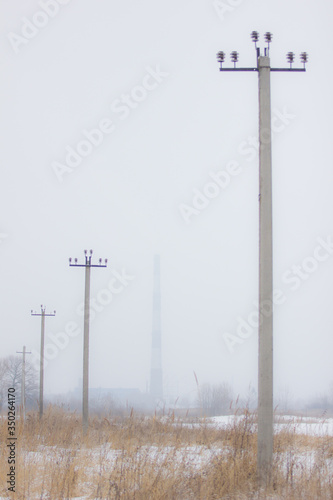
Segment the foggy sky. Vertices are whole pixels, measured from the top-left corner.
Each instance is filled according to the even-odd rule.
[[[257,328],[247,323],[258,297],[258,160],[256,141],[258,136],[257,73],[219,73],[215,52],[238,50],[242,67],[255,65],[255,52],[250,37],[251,30],[274,33],[270,54],[272,67],[287,67],[286,52],[294,51],[298,68],[300,51],[310,53],[306,73],[274,73],[271,77],[273,136],[274,287],[280,296],[274,315],[274,381],[276,394],[287,387],[294,398],[327,392],[332,381],[333,321],[332,299],[333,265],[332,128],[332,3],[325,1],[214,0],[153,1],[61,0],[57,2],[23,0],[1,1],[1,163],[2,167],[0,247],[1,255],[1,356],[11,355],[24,346],[38,354],[40,338],[40,319],[29,315],[31,308],[39,313],[41,304],[57,315],[46,320],[46,344],[51,345],[45,373],[45,393],[73,391],[82,376],[82,351],[84,270],[68,267],[69,256],[84,261],[83,249],[94,249],[93,261],[108,258],[107,269],[92,269],[91,296],[95,301],[95,314],[90,327],[90,387],[137,387],[146,391],[150,367],[152,312],[153,255],[161,255],[162,353],[165,392],[174,396],[196,394],[194,371],[200,383],[229,382],[236,393],[246,394],[249,386],[257,388]],[[225,179],[219,190],[211,186],[215,176]],[[204,190],[215,195],[206,201],[199,199]],[[230,346],[230,335],[242,340]]]

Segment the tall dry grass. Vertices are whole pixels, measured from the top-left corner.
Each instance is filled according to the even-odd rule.
[[[237,418],[226,428],[218,429],[209,422],[193,422],[176,418],[172,415],[160,417],[145,417],[132,414],[128,417],[116,418],[111,416],[91,418],[87,436],[82,435],[80,416],[56,407],[49,407],[41,421],[35,413],[28,414],[25,423],[17,422],[17,477],[15,499],[59,499],[83,497],[89,499],[183,500],[238,499],[333,499],[332,473],[333,469],[333,439],[298,435],[292,425],[275,436],[273,476],[272,485],[265,491],[258,488],[256,477],[256,437],[255,416],[245,409],[241,418]],[[7,429],[7,420],[2,418],[0,428],[1,449],[0,468],[0,496],[9,498],[6,482],[6,473],[8,468],[6,447]]]

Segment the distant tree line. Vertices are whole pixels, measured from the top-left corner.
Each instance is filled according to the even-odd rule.
[[[201,409],[206,416],[214,416],[226,414],[230,413],[230,409],[233,399],[232,389],[228,383],[225,382],[220,384],[213,384],[205,383],[199,386],[198,387],[198,404]]]
[[[7,406],[7,400],[8,388],[15,387],[16,405],[17,409],[21,402],[21,391],[22,369],[23,362],[22,359],[22,355],[12,356],[14,355],[3,358],[0,358],[0,411]],[[26,408],[28,409],[37,408],[38,392],[38,375],[36,370],[29,360],[26,359],[25,368],[25,394]]]

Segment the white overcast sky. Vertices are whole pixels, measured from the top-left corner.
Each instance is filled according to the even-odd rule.
[[[75,389],[82,374],[82,334],[69,338],[67,347],[55,349],[49,333],[67,342],[60,333],[73,322],[83,329],[82,315],[78,314],[84,291],[84,270],[68,267],[68,256],[83,258],[83,250],[93,248],[95,264],[99,257],[108,258],[108,268],[92,270],[91,296],[99,307],[90,329],[90,387],[136,387],[146,391],[150,368],[153,266],[154,253],[161,254],[163,375],[166,393],[196,397],[195,371],[200,383],[229,381],[236,393],[245,394],[249,386],[257,387],[257,328],[231,352],[225,341],[225,333],[237,335],[237,325],[254,311],[258,293],[258,159],[253,145],[258,135],[257,73],[219,73],[215,52],[223,50],[228,54],[237,49],[242,67],[256,65],[251,30],[272,31],[271,66],[287,67],[286,52],[295,51],[298,68],[300,51],[310,53],[306,73],[273,73],[271,77],[272,107],[276,132],[273,139],[274,287],[280,290],[285,302],[276,306],[274,321],[274,367],[276,395],[287,387],[294,398],[326,393],[333,378],[333,255],[318,244],[333,239],[332,96],[333,81],[332,4],[331,0],[227,0],[215,3],[211,0],[126,0],[51,0],[1,0],[1,202],[1,356],[12,355],[25,344],[28,350],[39,351],[40,319],[29,315],[31,308],[39,312],[41,303],[57,314],[46,321],[46,344],[53,344],[54,359],[49,359],[45,372],[45,392],[54,394]],[[202,210],[185,221],[180,206],[193,206],[194,190],[204,191],[212,180],[210,173],[225,171],[230,161],[239,164],[229,182]],[[87,132],[101,125],[111,130],[76,167],[56,176],[54,163],[65,165],[67,151],[76,150]],[[116,271],[134,277],[109,301],[110,291],[105,293]],[[305,265],[301,279],[291,281],[292,268]]]

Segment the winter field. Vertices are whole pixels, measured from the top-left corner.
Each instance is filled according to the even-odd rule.
[[[132,414],[126,417],[91,417],[88,436],[82,437],[80,417],[57,407],[49,407],[40,423],[36,413],[29,413],[24,425],[18,420],[16,424],[15,461],[15,492],[8,492],[7,475],[9,471],[8,424],[6,416],[1,419],[1,459],[0,498],[37,499],[135,499],[139,500],[160,499],[188,500],[193,499],[333,499],[333,418],[306,418],[286,416],[275,416],[274,466],[272,486],[267,490],[259,490],[256,481],[256,416],[248,411],[238,412],[234,415],[202,419],[178,418],[173,415],[149,417]]]

